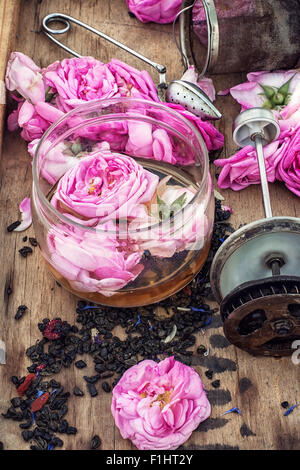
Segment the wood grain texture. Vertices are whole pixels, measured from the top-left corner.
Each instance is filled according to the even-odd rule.
[[[0,50],[0,148],[2,144],[4,120],[5,118],[5,97],[6,99],[4,80],[7,61],[9,54],[13,50],[18,23],[20,4],[20,0],[0,0]]]
[[[299,413],[300,408],[296,408],[288,417],[284,417],[280,403],[287,399],[291,404],[299,402],[299,366],[293,365],[290,358],[275,359],[267,358],[255,358],[232,346],[218,348],[211,336],[223,333],[219,322],[215,320],[203,335],[199,334],[196,347],[201,343],[210,347],[210,354],[206,362],[196,361],[195,368],[200,374],[212,403],[212,413],[209,421],[194,432],[184,447],[188,449],[234,448],[247,449],[300,449]],[[0,295],[0,337],[6,344],[7,354],[6,365],[0,365],[0,412],[4,412],[16,391],[10,381],[10,375],[25,375],[29,361],[23,352],[40,337],[36,324],[45,317],[53,318],[59,316],[74,324],[76,299],[57,285],[47,270],[37,249],[26,260],[17,253],[23,245],[22,239],[25,233],[6,233],[6,226],[18,218],[18,203],[31,193],[31,164],[25,143],[18,134],[5,131],[1,169],[0,213],[2,230],[0,250],[2,291]],[[54,45],[39,31],[42,17],[46,14],[56,11],[64,12],[91,24],[158,62],[167,65],[168,79],[180,78],[182,71],[180,58],[173,41],[171,25],[142,24],[128,16],[125,0],[43,0],[25,0],[21,2],[22,19],[18,33],[16,49],[30,56],[39,66],[45,66],[54,61],[65,57],[65,53]],[[99,386],[98,398],[91,399],[87,394],[82,398],[72,396],[67,417],[70,424],[79,428],[76,436],[63,437],[66,449],[87,449],[91,438],[95,433],[101,436],[103,449],[124,449],[129,450],[134,448],[128,440],[123,440],[114,425],[110,410],[110,394],[105,394]],[[138,68],[145,67],[157,83],[159,77],[151,68],[105,41],[101,41],[84,31],[74,28],[69,35],[62,39],[81,53],[93,55],[104,62],[116,57]],[[264,216],[259,186],[253,186],[241,192],[221,191],[229,205],[233,208],[232,224],[236,227]],[[224,116],[217,125],[225,136],[226,141],[222,156],[230,156],[236,149],[231,137],[233,119],[239,111],[239,106],[229,97],[218,97],[217,104]],[[272,184],[270,190],[274,215],[300,216],[299,200],[281,184]],[[18,424],[0,418],[0,438],[6,449],[24,449],[28,448],[19,435]],[[93,375],[92,361],[84,374],[73,367],[57,377],[70,392],[75,385],[84,388],[82,375]],[[217,75],[214,80],[217,91],[242,82],[242,75]],[[221,371],[213,377],[221,381],[220,389],[214,389],[204,373],[212,362]],[[29,310],[18,323],[13,319],[19,304],[26,304]],[[225,411],[237,405],[242,411],[242,415],[232,414],[221,416]],[[245,424],[254,434],[243,437],[240,429]],[[25,235],[33,237],[33,229],[29,228]],[[9,285],[13,290],[9,297],[5,291]],[[219,171],[213,167],[211,171],[213,175]]]

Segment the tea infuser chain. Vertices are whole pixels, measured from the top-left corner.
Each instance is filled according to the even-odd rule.
[[[153,61],[111,37],[87,24],[68,15],[60,13],[52,13],[44,17],[42,21],[42,25],[44,32],[49,39],[72,55],[79,58],[83,57],[75,51],[54,38],[52,35],[63,34],[69,31],[71,26],[70,21],[82,27],[117,46],[153,67],[159,74],[161,87],[166,87],[166,67]],[[53,22],[58,22],[64,24],[66,27],[59,29],[51,29],[48,24]]]
[[[188,111],[204,119],[221,119],[221,113],[215,107],[211,101],[203,91],[195,84],[181,80],[174,80],[167,84],[166,79],[166,67],[152,61],[141,54],[131,49],[118,41],[88,25],[70,16],[60,13],[53,13],[44,17],[42,24],[43,29],[48,38],[68,52],[76,57],[83,57],[75,51],[54,38],[52,35],[63,34],[69,31],[71,22],[76,24],[94,33],[98,36],[110,42],[152,66],[158,71],[160,79],[158,87],[158,93],[160,100],[182,105]],[[48,26],[53,22],[63,23],[64,27],[60,29],[53,29]]]

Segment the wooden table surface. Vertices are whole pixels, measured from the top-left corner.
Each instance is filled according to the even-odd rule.
[[[291,405],[299,401],[299,379],[300,365],[293,365],[290,357],[276,359],[263,357],[255,358],[231,345],[223,348],[213,346],[212,335],[222,335],[223,331],[220,322],[215,322],[198,341],[210,347],[210,354],[202,365],[195,366],[210,394],[212,406],[211,417],[198,428],[184,445],[184,449],[300,449],[300,408],[295,408],[293,413],[285,417],[281,402],[287,400]],[[58,286],[49,273],[37,249],[26,259],[21,257],[18,251],[23,245],[22,239],[26,233],[7,233],[6,227],[17,218],[19,202],[31,193],[31,161],[24,142],[17,132],[11,133],[5,129],[1,164],[1,193],[0,197],[1,225],[1,277],[2,293],[0,297],[0,339],[6,343],[6,365],[0,365],[0,412],[6,411],[10,399],[16,394],[10,379],[11,375],[24,376],[30,361],[24,354],[27,347],[41,337],[36,325],[42,318],[59,316],[74,324],[76,298]],[[143,24],[128,16],[125,0],[38,0],[23,0],[21,4],[18,33],[16,39],[15,49],[29,55],[41,68],[66,55],[39,32],[43,15],[57,11],[72,15],[92,25],[167,67],[168,80],[181,77],[182,69],[179,54],[173,42],[171,25]],[[123,440],[114,424],[110,411],[111,395],[100,390],[97,399],[71,397],[67,420],[79,430],[77,435],[64,437],[65,449],[87,449],[92,435],[97,434],[101,435],[103,449],[134,449],[129,440]],[[65,41],[84,55],[92,55],[104,62],[116,57],[138,68],[146,68],[157,83],[158,77],[152,69],[105,41],[99,41],[93,36],[75,27]],[[236,227],[264,216],[259,186],[253,186],[240,192],[220,191],[233,209],[232,223]],[[274,215],[300,216],[299,200],[281,184],[271,184],[271,196]],[[225,116],[217,125],[224,134],[226,141],[222,156],[229,156],[236,149],[231,137],[232,120],[240,110],[231,97],[219,97],[216,103]],[[0,418],[0,438],[6,449],[25,449],[29,447],[21,438],[17,423]],[[72,391],[75,383],[80,386],[83,374],[74,367],[57,377],[68,390]],[[215,76],[214,81],[217,91],[241,82],[243,77],[238,74]],[[221,387],[214,391],[204,372],[212,364],[223,365],[226,370],[214,375],[221,380]],[[14,318],[17,307],[25,303],[30,310],[18,323]],[[243,414],[222,415],[225,411],[235,406],[239,407]],[[240,430],[244,424],[253,432],[247,437]],[[26,232],[27,236],[34,236],[33,227]],[[7,295],[8,286],[12,289],[11,295]],[[213,176],[218,170],[211,168]]]

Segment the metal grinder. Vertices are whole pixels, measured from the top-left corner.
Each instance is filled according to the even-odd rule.
[[[280,357],[292,354],[294,342],[300,339],[300,219],[295,217],[277,217],[272,215],[263,151],[263,146],[277,138],[279,131],[279,127],[271,111],[263,108],[252,108],[241,113],[236,119],[233,126],[233,138],[237,145],[243,147],[249,144],[256,147],[264,204],[265,218],[243,226],[227,238],[217,252],[213,261],[210,274],[212,290],[219,304],[225,335],[232,344],[254,355],[259,355]]]

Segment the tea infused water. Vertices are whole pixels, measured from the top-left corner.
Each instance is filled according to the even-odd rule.
[[[163,105],[136,100],[123,100],[112,100],[108,103],[99,102],[93,113],[89,106],[83,106],[79,113],[74,110],[66,121],[65,116],[47,132],[36,152],[34,169],[35,179],[32,202],[33,221],[37,238],[43,255],[51,272],[61,285],[78,296],[100,304],[122,307],[139,306],[156,302],[173,294],[189,283],[202,267],[208,254],[213,225],[214,209],[211,179],[209,174],[207,153],[203,142],[192,125],[178,117],[176,112],[165,109]]]

